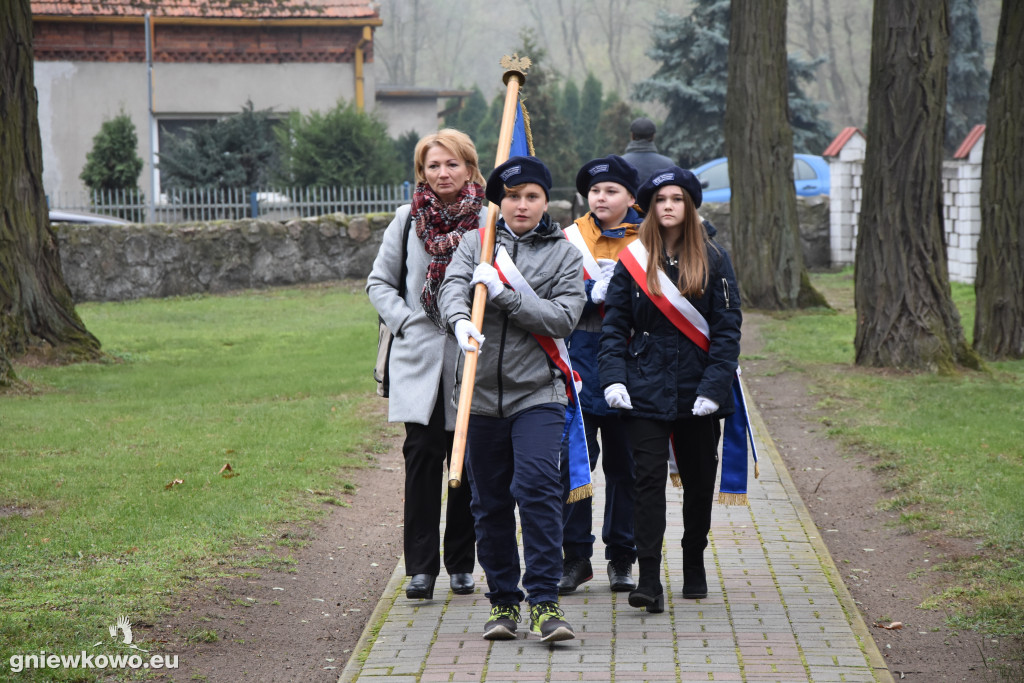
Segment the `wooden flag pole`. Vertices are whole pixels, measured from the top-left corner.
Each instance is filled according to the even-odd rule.
[[[465,353],[463,371],[449,472],[449,486],[456,489],[461,485],[469,418],[474,389],[478,352]],[[519,89],[525,81],[525,71],[530,67],[530,59],[514,56],[502,58],[501,64],[506,70],[502,79],[507,86],[495,162],[496,167],[508,160],[510,152],[519,96]],[[489,206],[487,221],[484,229],[480,259],[480,263],[490,263],[495,241],[496,222],[500,207],[492,202]],[[478,331],[482,329],[487,296],[487,286],[478,282],[474,288],[471,321]],[[477,346],[476,340],[471,340],[471,344]]]

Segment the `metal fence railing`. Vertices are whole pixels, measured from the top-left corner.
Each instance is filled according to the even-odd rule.
[[[152,207],[142,192],[121,190],[82,192],[57,192],[47,196],[49,209],[92,213],[120,218],[134,223],[227,220],[246,218],[266,218],[276,220],[317,216],[338,212],[353,215],[392,211],[411,200],[412,186],[407,182],[397,185],[349,187],[261,188],[253,189],[239,188],[174,190],[162,194]]]

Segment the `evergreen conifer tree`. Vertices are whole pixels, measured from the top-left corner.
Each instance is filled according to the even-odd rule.
[[[536,154],[550,169],[555,190],[550,198],[569,198],[564,191],[560,192],[559,188],[572,188],[579,165],[576,158],[575,137],[571,123],[563,115],[558,105],[559,87],[553,75],[543,66],[547,54],[536,42],[532,32],[524,31],[521,35],[522,45],[516,52],[530,57],[532,65],[527,73],[526,82],[521,91],[521,99],[527,109],[531,122],[531,130]]]
[[[794,152],[819,155],[826,149],[833,137],[831,126],[821,115],[825,105],[808,97],[802,87],[801,83],[811,83],[815,77],[814,71],[826,60],[822,57],[812,61],[805,61],[792,54],[788,56],[788,105],[789,119],[792,127]]]
[[[976,4],[976,0],[950,0],[950,48],[947,84],[946,115],[944,146],[948,154],[953,154],[974,125],[985,123],[988,101],[990,74],[985,66],[984,49]]]
[[[99,131],[93,139],[93,147],[87,154],[87,161],[79,177],[91,191],[105,190],[139,191],[138,178],[143,166],[143,161],[137,153],[138,140],[135,127],[131,118],[123,112],[117,116],[103,122]]]
[[[415,183],[415,148],[419,140],[422,136],[415,130],[410,130],[400,136],[395,141],[395,146],[400,165],[403,170],[403,180],[411,183]]]
[[[252,102],[248,101],[239,113],[213,123],[190,128],[183,139],[169,138],[164,145],[165,149],[159,154],[162,186],[169,189],[205,189],[254,188],[268,184],[274,169],[276,154],[273,125],[269,110],[255,110]]]
[[[335,107],[324,113],[313,111],[306,115],[294,111],[290,114],[287,126],[276,129],[281,151],[281,180],[301,187],[320,186],[339,186],[352,187],[400,182],[403,177],[403,170],[408,163],[399,160],[395,144],[388,135],[386,125],[377,117],[359,110],[354,104],[339,100]]]
[[[630,140],[629,129],[630,123],[640,114],[619,98],[616,93],[611,93],[606,99],[603,105],[599,122],[597,128],[598,136],[595,156],[604,156],[610,154],[622,155]]]
[[[603,89],[601,83],[592,73],[588,73],[582,89],[576,130],[578,159],[580,165],[595,157],[602,156],[613,152],[598,148],[598,126],[600,122],[603,106]]]
[[[463,102],[454,116],[450,117],[450,122],[446,119],[446,125],[459,130],[467,134],[475,141],[483,125],[488,113],[488,105],[479,87],[474,87],[469,97]],[[450,101],[450,106],[458,103]]]
[[[728,72],[729,0],[697,0],[691,15],[686,18],[660,10],[654,24],[653,45],[647,52],[648,57],[660,65],[653,75],[635,86],[635,97],[641,101],[660,101],[668,107],[668,113],[656,136],[660,153],[679,160],[684,167],[692,167],[716,157],[724,156],[723,124]]]
[[[646,54],[660,65],[651,77],[636,85],[634,96],[641,101],[659,101],[668,107],[668,113],[656,137],[661,153],[680,160],[681,166],[692,167],[725,154],[723,129],[727,86],[730,7],[730,0],[696,0],[692,14],[686,17],[659,11],[653,34],[653,45]],[[803,94],[800,82],[809,80],[820,61],[807,63],[790,55],[788,59],[790,121],[793,127],[795,150],[820,153],[831,137],[827,124],[818,117],[822,107]]]

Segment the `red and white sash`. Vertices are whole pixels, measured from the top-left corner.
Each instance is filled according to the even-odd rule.
[[[640,287],[659,310],[688,338],[705,351],[710,350],[709,328],[708,323],[700,313],[682,294],[665,272],[659,269],[657,275],[662,291],[662,295],[653,295],[649,290],[647,284],[647,274],[648,252],[640,240],[635,240],[620,254],[620,261]]]
[[[746,484],[747,476],[747,444],[749,440],[755,464],[755,478],[759,475],[756,448],[748,415],[738,366],[731,389],[736,411],[725,418],[722,439],[722,471],[720,483],[719,502],[729,504],[747,504]],[[652,295],[647,286],[647,272],[648,252],[638,239],[631,244],[621,254],[620,261],[651,301],[673,324],[682,334],[706,351],[710,350],[709,325],[703,317],[681,293],[673,281],[660,268],[657,273],[663,294],[659,296]],[[676,445],[670,441],[670,473],[674,485],[678,476],[678,468],[672,467]]]
[[[563,340],[535,333],[531,333],[554,364],[564,375],[568,399],[562,437],[568,443],[568,460],[570,493],[565,503],[572,503],[591,496],[593,491],[589,463],[588,447],[578,394],[583,385],[579,375],[572,368],[569,353]],[[501,279],[524,297],[540,298],[518,269],[511,257],[503,246],[498,246],[493,263]]]
[[[577,224],[573,223],[574,224],[562,229],[566,238],[579,252],[583,259],[583,265],[584,279],[598,280],[601,276],[601,268],[591,252]]]
[[[566,392],[571,402],[576,403],[575,392],[569,386],[570,379],[576,386],[576,392],[581,386],[580,376],[572,369],[568,350],[563,339],[548,336],[535,333],[531,333],[554,364],[563,374],[567,383]],[[524,296],[539,298],[536,293],[517,267],[504,246],[498,248],[494,260],[494,265],[502,280]]]

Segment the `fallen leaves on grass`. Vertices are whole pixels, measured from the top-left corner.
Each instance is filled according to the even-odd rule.
[[[238,475],[238,473],[234,471],[230,463],[225,463],[219,471],[222,477],[226,478],[230,478]]]
[[[182,479],[173,479],[164,486],[165,490],[169,490],[176,486],[184,483]]]

